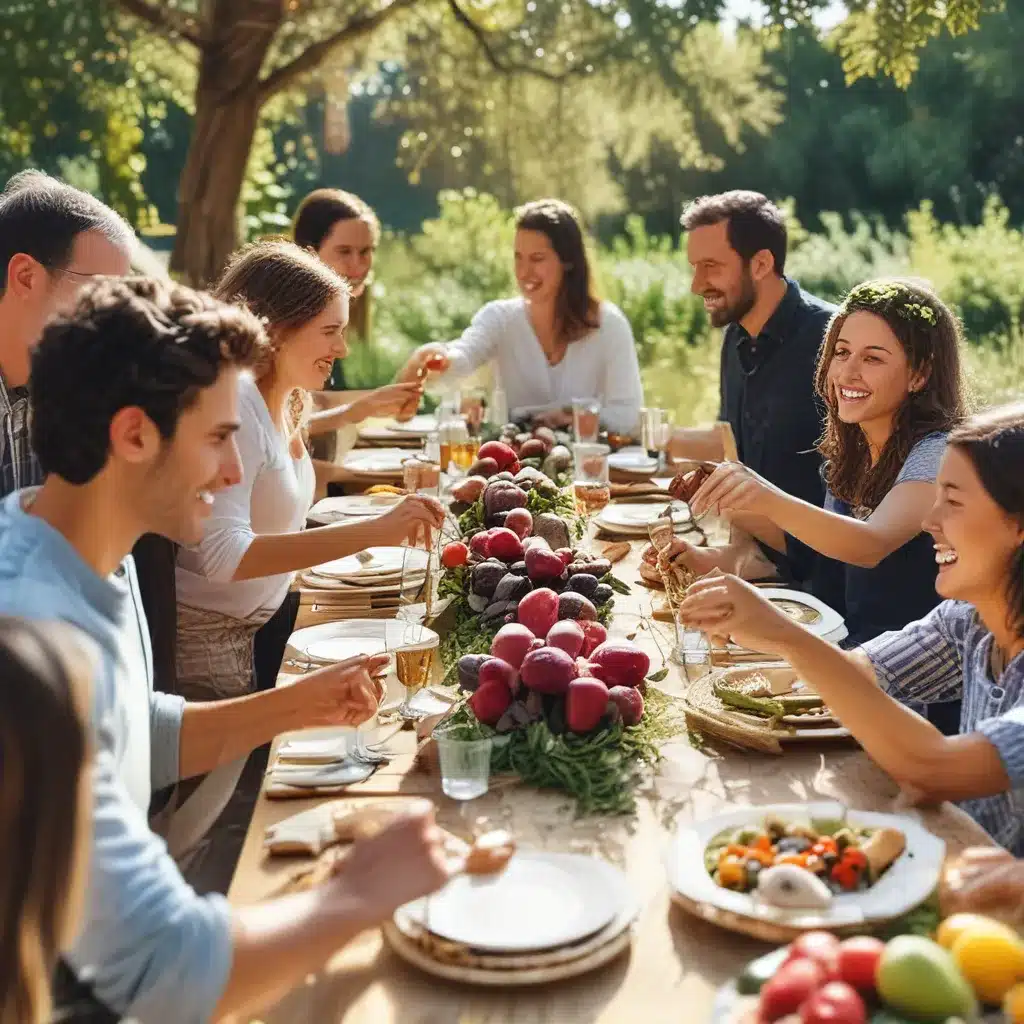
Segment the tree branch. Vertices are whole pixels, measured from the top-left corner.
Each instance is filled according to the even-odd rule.
[[[495,71],[504,74],[524,73],[558,84],[577,72],[571,71],[559,74],[525,63],[504,61],[491,45],[485,30],[472,19],[460,6],[458,0],[448,0],[449,7],[456,20],[473,35],[488,62]]]
[[[354,42],[372,33],[400,10],[414,6],[420,0],[392,0],[387,6],[372,14],[357,16],[336,32],[312,44],[290,62],[276,69],[261,81],[259,88],[260,103],[264,103],[277,93],[285,89],[301,76],[317,69],[335,49]]]
[[[157,6],[147,0],[117,0],[118,5],[127,13],[136,17],[160,33],[187,41],[201,50],[205,44],[205,40],[195,21],[181,12],[165,7]]]

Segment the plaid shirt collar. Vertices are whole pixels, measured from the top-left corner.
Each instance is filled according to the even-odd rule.
[[[27,388],[8,388],[0,370],[0,497],[25,487],[39,485],[44,476],[30,444],[30,402]]]

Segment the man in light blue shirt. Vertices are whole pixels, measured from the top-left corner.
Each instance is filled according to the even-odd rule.
[[[291,728],[362,722],[376,708],[378,656],[313,674],[291,687],[230,701],[188,706],[181,698],[152,692],[152,656],[129,551],[142,533],[154,532],[188,543],[199,538],[213,491],[238,482],[237,389],[239,375],[260,357],[266,340],[261,327],[249,313],[172,284],[103,281],[87,289],[73,319],[49,326],[32,359],[33,446],[48,477],[40,489],[13,493],[0,504],[0,614],[69,621],[90,637],[102,656],[94,688],[93,840],[85,925],[67,959],[76,972],[90,975],[96,995],[116,1011],[148,1024],[191,1024],[218,1018],[292,985],[362,929],[443,883],[447,873],[431,815],[407,820],[350,857],[334,879],[312,892],[237,911],[218,895],[200,897],[183,881],[164,844],[148,828],[146,814],[151,788],[212,770]]]

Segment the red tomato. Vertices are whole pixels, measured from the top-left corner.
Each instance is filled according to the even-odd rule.
[[[821,931],[813,931],[804,934],[795,940],[791,946],[786,963],[808,958],[822,967],[825,972],[827,980],[835,980],[838,976],[837,960],[840,944],[838,939],[830,933]]]
[[[784,964],[762,988],[760,992],[759,1009],[759,1020],[765,1022],[773,1022],[796,1012],[805,1001],[818,990],[825,980],[824,972],[818,964],[808,958]]]
[[[442,551],[441,556],[441,562],[444,567],[449,568],[453,568],[464,564],[468,561],[469,553],[469,549],[466,544],[456,541],[446,545]]]
[[[873,937],[863,936],[845,940],[839,947],[838,966],[840,980],[863,992],[873,992],[875,988],[875,979],[879,961],[885,949],[885,943]]]
[[[857,992],[844,982],[830,982],[812,995],[800,1008],[800,1016],[801,1024],[866,1024],[867,1014],[865,1003]]]

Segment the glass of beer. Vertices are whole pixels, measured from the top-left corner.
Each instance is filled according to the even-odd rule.
[[[574,440],[578,443],[596,443],[598,439],[601,407],[599,402],[595,399],[583,398],[573,398],[572,405]]]
[[[574,466],[574,494],[577,507],[580,513],[588,518],[605,507],[610,499],[609,469],[608,464],[609,446],[594,444],[575,444],[573,448]]]
[[[430,552],[418,548],[404,547],[400,604],[394,625],[388,625],[388,651],[394,655],[396,675],[405,692],[405,697],[399,708],[399,714],[406,718],[418,718],[421,714],[411,705],[416,695],[430,683],[434,655],[439,643],[437,634],[425,628],[423,623],[429,613],[432,583]]]

